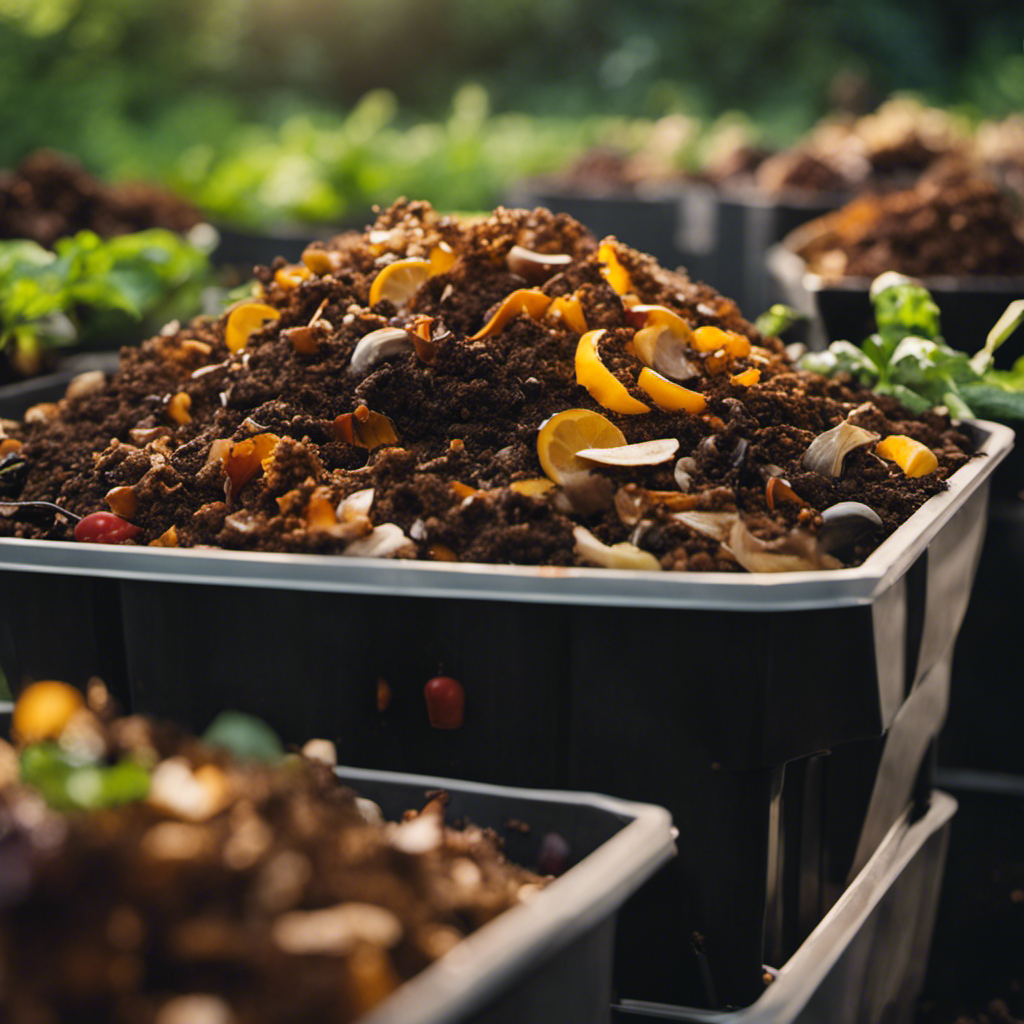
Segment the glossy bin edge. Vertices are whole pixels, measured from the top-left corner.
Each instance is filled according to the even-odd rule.
[[[406,983],[376,1009],[360,1019],[359,1024],[446,1024],[464,1019],[509,988],[533,966],[550,957],[609,918],[641,884],[674,854],[674,831],[668,811],[660,807],[588,793],[513,788],[409,774],[341,767],[336,770],[342,781],[358,786],[360,782],[396,783],[477,796],[512,798],[523,805],[522,815],[528,818],[530,802],[584,804],[628,821],[622,829],[526,903],[510,909],[459,943],[453,950]]]
[[[1013,446],[1014,430],[1001,424],[978,420],[969,423],[980,436],[979,455],[951,476],[948,489],[930,499],[858,567],[813,572],[767,573],[656,573],[627,570],[428,562],[347,557],[100,545],[0,537],[0,569],[159,582],[249,586],[353,593],[590,605],[681,608],[742,611],[784,611],[868,605],[906,572],[943,526],[988,479]]]

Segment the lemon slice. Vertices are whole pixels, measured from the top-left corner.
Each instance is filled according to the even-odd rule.
[[[604,407],[620,413],[633,415],[651,412],[648,406],[632,397],[627,390],[602,362],[597,350],[598,341],[606,333],[604,329],[596,329],[588,332],[581,337],[576,350],[575,363],[577,383],[586,388],[593,398]]]
[[[374,280],[369,293],[369,306],[373,306],[380,301],[386,299],[399,308],[404,307],[431,275],[431,261],[419,258],[408,258],[398,260],[385,266],[378,274]]]
[[[606,281],[615,292],[621,296],[633,291],[633,284],[629,273],[619,260],[616,252],[614,239],[607,238],[600,243],[598,251],[598,258],[601,264],[601,272]]]
[[[237,352],[244,348],[251,334],[269,321],[278,319],[281,313],[273,307],[260,303],[246,303],[235,308],[228,316],[225,328],[225,341],[230,351]]]
[[[546,475],[556,483],[561,483],[572,474],[589,471],[590,465],[577,457],[576,453],[583,450],[625,446],[626,438],[618,428],[601,414],[590,410],[574,408],[556,414],[542,424],[538,434],[537,447],[539,460]]]

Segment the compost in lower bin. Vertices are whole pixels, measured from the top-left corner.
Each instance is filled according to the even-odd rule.
[[[199,1021],[339,1024],[354,1021],[489,920],[531,898],[551,879],[508,862],[496,832],[466,823],[458,828],[444,824],[447,794],[438,792],[399,822],[385,822],[379,807],[337,782],[333,743],[317,739],[287,756],[269,727],[247,716],[230,713],[217,718],[202,741],[168,723],[114,714],[104,686],[94,681],[86,703],[75,689],[53,681],[36,683],[21,695],[13,717],[17,750],[0,738],[0,833],[4,838],[4,868],[0,881],[4,912],[0,930],[7,978],[0,996],[0,1018],[17,1024],[58,1019],[90,1024],[194,1024]]]
[[[970,458],[971,443],[941,411],[913,417],[892,398],[796,369],[777,338],[762,337],[731,300],[611,238],[598,242],[576,220],[547,211],[499,209],[478,219],[441,216],[425,203],[402,200],[382,213],[371,228],[307,248],[300,263],[257,268],[257,293],[221,316],[172,324],[137,349],[126,349],[111,380],[96,372],[74,380],[64,400],[31,408],[23,423],[4,422],[0,487],[5,500],[52,502],[70,514],[7,504],[0,534],[17,537],[475,562],[668,570],[775,571],[834,568],[859,562],[928,499]]]

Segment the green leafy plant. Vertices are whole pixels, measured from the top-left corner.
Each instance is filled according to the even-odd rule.
[[[915,414],[937,406],[946,406],[952,415],[962,418],[1024,419],[1024,357],[1018,360],[1011,371],[997,371],[992,365],[994,353],[1024,321],[1024,299],[1012,302],[989,332],[983,347],[972,356],[949,346],[941,337],[939,310],[927,288],[910,278],[891,272],[877,277],[870,290],[878,330],[858,346],[846,340],[833,342],[825,351],[808,353],[800,359],[800,367],[830,376],[845,372],[879,393],[892,395]]]
[[[117,344],[146,321],[155,326],[173,316],[191,314],[199,310],[201,289],[210,280],[210,266],[205,249],[170,231],[154,229],[104,240],[88,230],[58,241],[54,252],[27,240],[0,241],[0,347],[22,371],[37,369],[45,352],[58,346]]]

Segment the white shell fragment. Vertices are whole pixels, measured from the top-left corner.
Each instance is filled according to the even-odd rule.
[[[836,427],[821,434],[813,440],[804,455],[802,462],[805,468],[833,477],[841,477],[845,456],[857,448],[877,442],[881,435],[857,426],[846,419]]]
[[[376,557],[390,557],[413,543],[396,524],[388,523],[375,527],[369,534],[352,541],[345,547],[343,554],[349,556]]]
[[[582,449],[575,454],[579,457],[602,465],[613,466],[637,466],[656,465],[672,460],[679,448],[679,439],[667,438],[614,447]]]
[[[602,543],[587,528],[576,526],[573,531],[576,552],[582,559],[604,568],[660,571],[661,565],[652,553],[643,550],[628,542],[623,542],[609,546]]]
[[[292,911],[281,916],[273,926],[272,937],[276,946],[285,952],[298,955],[315,954],[344,954],[358,942],[365,942],[380,948],[389,948],[399,941],[403,931],[400,921],[390,910],[371,904],[351,902],[323,909],[308,911]]]
[[[364,374],[381,360],[409,351],[414,351],[412,336],[402,328],[381,328],[363,336],[357,344],[350,361],[349,372],[356,374]]]
[[[703,535],[722,542],[727,540],[735,523],[738,522],[738,514],[734,512],[692,511],[686,511],[671,514],[671,518],[677,520],[696,532]]]
[[[684,339],[667,327],[658,325],[639,329],[634,336],[633,343],[636,354],[645,365],[666,377],[679,381],[691,379],[699,375],[699,370],[685,357],[688,349]]]
[[[723,545],[742,567],[751,572],[775,572],[816,571],[841,568],[843,564],[832,556],[821,551],[814,536],[798,528],[792,530],[786,535],[776,540],[766,542],[754,537],[742,521],[737,520],[730,533],[728,543]]]
[[[673,471],[674,479],[681,492],[689,492],[692,487],[692,474],[697,468],[696,460],[689,456],[684,456],[677,461]]]

